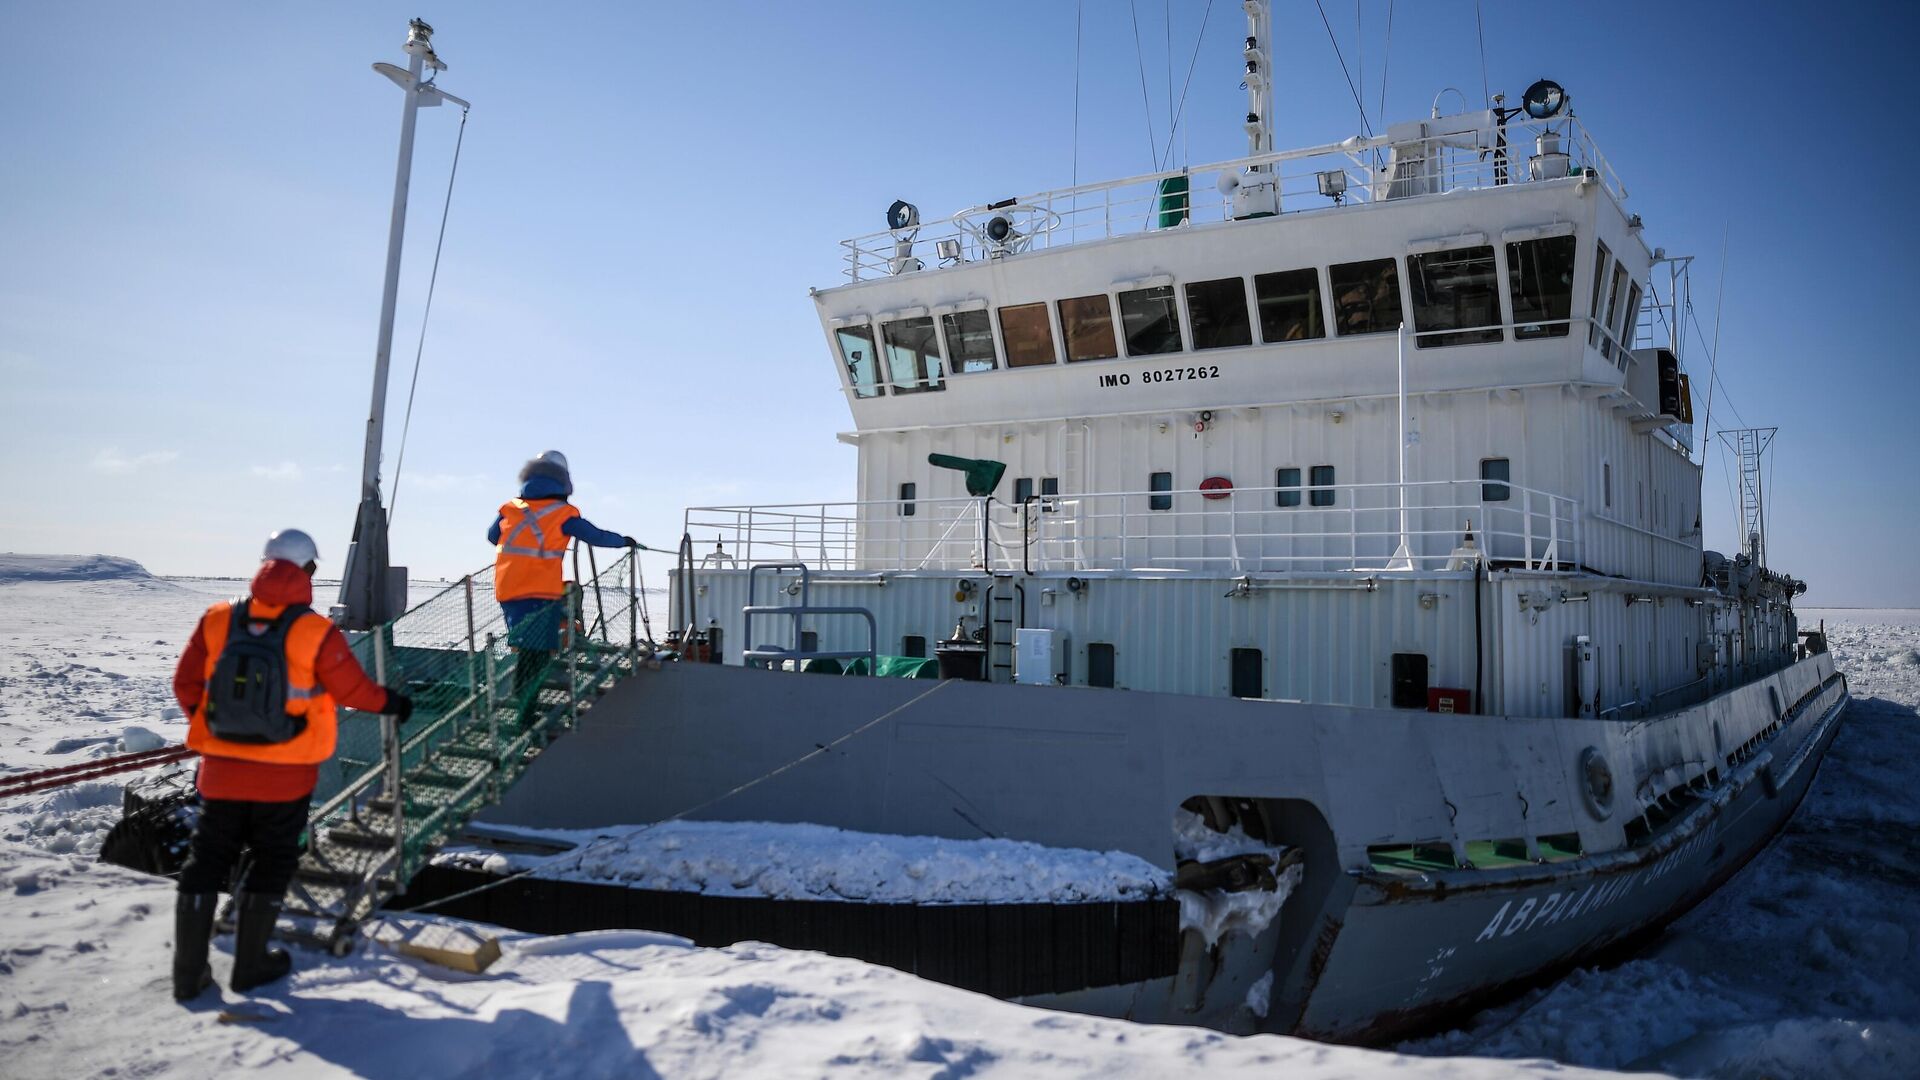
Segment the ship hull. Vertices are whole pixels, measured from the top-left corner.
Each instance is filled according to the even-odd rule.
[[[1818,654],[1674,714],[1631,721],[1459,716],[1121,691],[793,675],[714,665],[666,665],[616,687],[573,732],[550,747],[485,822],[533,828],[597,829],[639,825],[701,807],[693,816],[712,820],[806,822],[870,832],[969,838],[994,835],[1062,847],[1125,851],[1173,869],[1172,814],[1195,795],[1258,801],[1274,839],[1303,853],[1303,876],[1272,925],[1210,944],[1188,930],[1173,975],[1020,998],[1037,1005],[1150,1021],[1374,1044],[1431,1029],[1501,996],[1630,947],[1701,900],[1767,845],[1802,800],[1848,704],[1843,678]],[[1550,835],[1581,837],[1576,858],[1416,873],[1381,871],[1367,852],[1397,839],[1423,839],[1467,853],[1468,841]],[[1597,753],[1618,779],[1613,806],[1594,807],[1585,763]]]

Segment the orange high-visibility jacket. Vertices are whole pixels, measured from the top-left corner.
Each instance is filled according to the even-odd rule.
[[[502,505],[499,511],[501,522],[496,558],[494,583],[496,599],[502,602],[521,599],[560,599],[564,594],[564,558],[570,540],[562,530],[566,521],[580,516],[579,509],[559,499],[528,500],[516,498]]]
[[[237,743],[215,737],[206,723],[204,697],[190,719],[187,747],[203,755],[289,765],[317,764],[331,758],[336,745],[337,721],[335,703],[318,681],[314,665],[324,638],[334,627],[326,617],[309,610],[298,617],[288,629],[284,642],[288,679],[286,713],[306,718],[305,728],[289,742],[274,744]],[[225,601],[213,605],[203,617],[203,633],[208,646],[203,679],[210,684],[231,628],[233,603]],[[248,605],[251,621],[271,621],[285,608],[255,600]]]

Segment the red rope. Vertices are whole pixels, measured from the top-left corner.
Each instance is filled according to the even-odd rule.
[[[88,762],[0,778],[0,798],[56,788],[117,773],[140,770],[181,760],[194,755],[186,746],[172,746],[92,760]]]

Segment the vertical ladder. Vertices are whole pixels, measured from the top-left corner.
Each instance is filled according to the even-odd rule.
[[[1024,588],[1012,575],[996,573],[986,592],[986,614],[989,682],[1010,683],[1014,678],[1015,633],[1024,615]]]

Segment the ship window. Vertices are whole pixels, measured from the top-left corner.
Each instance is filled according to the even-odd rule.
[[[1058,301],[1060,320],[1069,362],[1110,359],[1119,356],[1107,295],[1093,295]]]
[[[1032,478],[1025,477],[1016,479],[1014,489],[1014,504],[1019,505],[1032,501],[1034,495],[1034,482]]]
[[[856,395],[863,398],[882,395],[883,390],[879,383],[876,352],[872,330],[869,324],[862,323],[838,328],[834,333]]]
[[[1088,644],[1087,669],[1087,686],[1111,688],[1115,686],[1115,649],[1113,644],[1094,642]]]
[[[1277,469],[1276,474],[1276,504],[1281,507],[1298,507],[1301,503],[1301,469],[1290,467]]]
[[[1306,269],[1254,275],[1254,284],[1264,342],[1271,343],[1323,338],[1325,332],[1318,270]]]
[[[1637,282],[1630,285],[1620,330],[1620,338],[1623,348],[1636,348],[1638,344],[1638,329],[1640,306],[1642,291]]]
[[[917,491],[917,484],[912,482],[904,482],[899,485],[900,516],[915,516],[917,509],[916,503]]]
[[[1575,236],[1567,235],[1507,244],[1511,307],[1517,339],[1567,336],[1571,308],[1572,284],[1577,248]]]
[[[1174,295],[1170,285],[1119,293],[1119,302],[1128,356],[1140,356],[1179,352],[1183,347]]]
[[[1509,501],[1511,497],[1511,489],[1504,481],[1510,481],[1510,460],[1506,458],[1491,458],[1480,461],[1480,476],[1483,481],[1502,481],[1498,483],[1483,483],[1481,487],[1481,497],[1483,501]]]
[[[1335,468],[1331,465],[1317,465],[1310,468],[1311,489],[1309,495],[1310,505],[1318,507],[1332,506],[1335,502],[1335,492],[1332,486],[1335,481]]]
[[[1424,348],[1502,341],[1494,252],[1491,245],[1409,255],[1408,259],[1417,347]]]
[[[1185,287],[1194,349],[1201,350],[1245,346],[1252,343],[1244,279],[1236,277],[1189,283]]]
[[[1341,336],[1394,331],[1404,320],[1400,297],[1396,259],[1382,259],[1330,266],[1329,276],[1334,305],[1336,332]]]
[[[1589,343],[1591,347],[1599,348],[1603,346],[1604,336],[1601,319],[1604,288],[1609,271],[1610,252],[1604,242],[1597,242],[1593,274],[1589,316],[1590,320]]]
[[[1235,648],[1231,650],[1230,669],[1230,694],[1238,698],[1264,698],[1263,666],[1261,650],[1254,648]]]
[[[991,371],[997,366],[989,315],[984,309],[946,313],[941,318],[948,355],[951,359],[950,371],[955,374]]]
[[[1611,468],[1610,463],[1603,462],[1603,505],[1607,508],[1612,508],[1612,497]]]
[[[1429,660],[1425,654],[1407,653],[1396,653],[1391,655],[1391,707],[1404,709],[1415,708],[1422,709],[1426,708],[1429,677]]]
[[[919,635],[907,635],[902,638],[902,656],[917,658],[924,658],[928,655],[926,651],[927,643],[926,637]]]
[[[805,630],[800,633],[799,651],[812,653],[819,651],[818,631]]]
[[[1602,324],[1603,334],[1616,326],[1619,302],[1629,278],[1627,269],[1623,264],[1616,262],[1612,281],[1608,291],[1607,303]],[[1612,336],[1603,336],[1602,348],[1603,356],[1609,358],[1613,356],[1614,342]]]
[[[1056,363],[1056,353],[1046,305],[1042,302],[1000,308],[999,313],[1005,356],[1009,367],[1048,365]]]
[[[1150,492],[1172,492],[1172,473],[1164,472],[1153,472],[1150,477]],[[1172,510],[1173,498],[1171,494],[1154,494],[1149,497],[1149,509],[1156,511]]]
[[[1040,480],[1040,493],[1042,497],[1042,511],[1050,513],[1059,511],[1058,501],[1056,497],[1059,493],[1059,482],[1057,477],[1045,477]]]
[[[886,322],[882,326],[882,337],[890,380],[897,393],[904,393],[943,389],[942,376],[943,370],[941,349],[932,317],[917,317]]]

